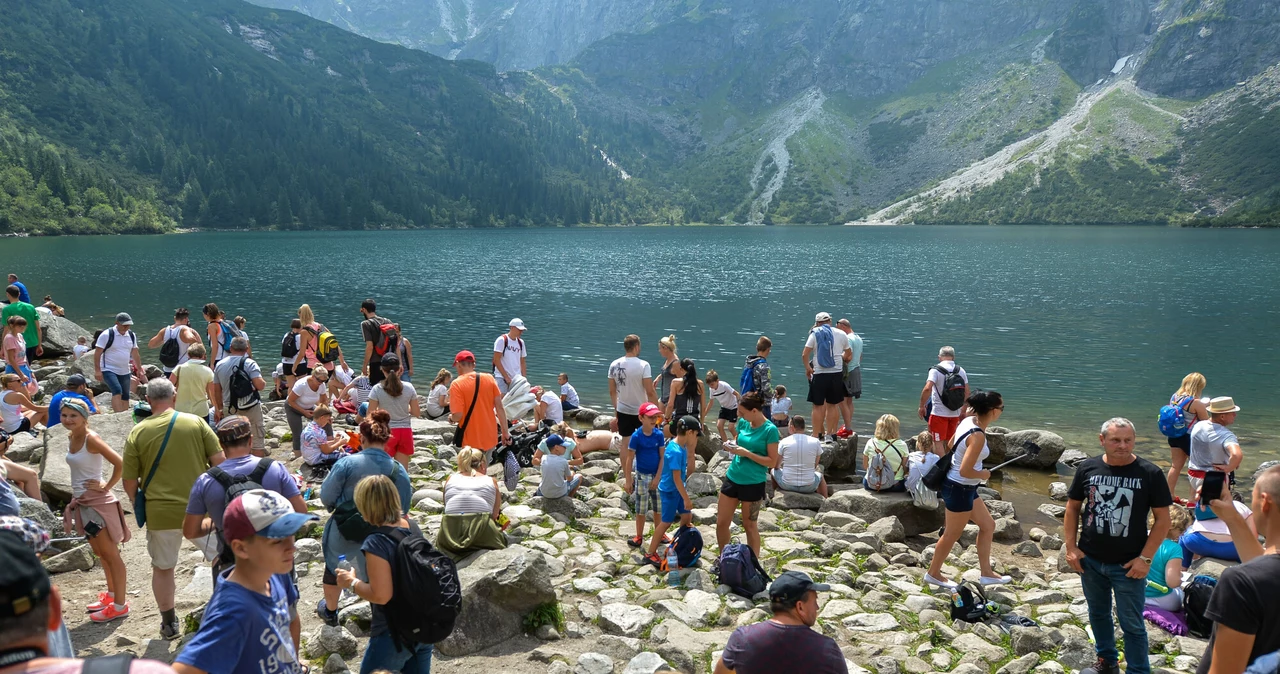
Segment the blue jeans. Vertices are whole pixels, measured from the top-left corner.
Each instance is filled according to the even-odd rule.
[[[103,381],[113,396],[120,396],[124,402],[130,400],[131,378],[130,374],[120,375],[108,370],[102,370]]]
[[[1109,662],[1118,662],[1119,658],[1114,635],[1115,629],[1112,617],[1112,599],[1114,594],[1115,614],[1123,631],[1127,665],[1125,674],[1149,674],[1148,639],[1143,617],[1146,578],[1128,578],[1122,564],[1105,564],[1085,555],[1082,561],[1082,584],[1088,607],[1089,618],[1096,644],[1095,649],[1098,656]]]
[[[432,644],[418,644],[405,650],[397,650],[390,633],[370,638],[360,669],[360,674],[370,674],[375,671],[383,669],[404,674],[429,674],[433,648]]]

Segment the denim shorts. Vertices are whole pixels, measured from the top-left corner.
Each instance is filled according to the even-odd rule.
[[[104,369],[102,372],[104,382],[113,396],[121,396],[123,401],[127,401],[130,399],[131,375],[120,375]]]
[[[774,469],[771,473],[780,490],[796,493],[815,493],[820,485],[822,477],[823,476],[815,471],[813,474],[813,480],[810,484],[804,485],[792,485],[783,480],[782,473],[779,469]]]
[[[971,512],[975,501],[979,498],[976,485],[964,485],[948,479],[943,484],[940,494],[944,502],[946,510],[952,512]]]

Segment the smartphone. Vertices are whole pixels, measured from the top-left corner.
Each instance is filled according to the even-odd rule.
[[[102,527],[97,522],[90,521],[82,525],[87,539],[92,539],[102,531]]]
[[[1222,494],[1223,488],[1226,478],[1226,473],[1219,471],[1207,471],[1202,486],[1200,494],[1199,503],[1203,507],[1209,507],[1210,501],[1219,499]]]

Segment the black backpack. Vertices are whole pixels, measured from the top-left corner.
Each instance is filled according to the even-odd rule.
[[[281,344],[281,354],[282,358],[295,358],[299,352],[298,343],[298,335],[290,331],[284,335]]]
[[[218,466],[211,467],[206,473],[221,485],[225,490],[224,507],[232,502],[239,495],[255,489],[264,489],[263,482],[274,461],[265,457],[260,459],[254,470],[247,475],[231,475]],[[221,545],[221,561],[224,565],[234,563],[234,557],[230,549],[222,538],[219,530],[219,538]]]
[[[1184,589],[1183,607],[1185,620],[1189,633],[1193,636],[1204,639],[1210,638],[1214,622],[1205,615],[1209,602],[1217,583],[1215,578],[1205,575],[1196,575]]]
[[[247,356],[243,356],[232,369],[229,378],[229,390],[231,397],[231,405],[234,409],[239,406],[240,401],[248,399],[255,401],[260,400],[259,394],[245,368]]]
[[[102,364],[105,370],[106,352],[112,348],[118,331],[112,328],[107,329],[108,334],[108,338],[103,348]],[[136,336],[132,330],[128,330],[126,334],[130,339],[133,347],[137,348],[137,340]]]
[[[957,364],[952,371],[948,371],[940,365],[936,365],[932,368],[938,371],[944,375],[944,383],[938,392],[939,398],[944,406],[951,411],[959,411],[965,403],[965,390],[967,383],[960,373],[960,368]]]
[[[181,334],[180,328],[171,338],[165,340],[160,349],[159,354],[159,360],[164,367],[172,369],[178,365],[181,358],[181,342],[179,338]]]
[[[950,615],[951,619],[972,623],[983,622],[989,617],[996,614],[988,608],[990,603],[982,589],[977,585],[967,581],[959,584],[952,593]]]
[[[389,527],[381,527],[377,530],[396,543],[396,552],[391,564],[393,577],[393,597],[383,608],[393,640],[398,649],[417,644],[436,644],[451,635],[462,608],[462,594],[460,581],[454,561],[438,551],[421,535]]]

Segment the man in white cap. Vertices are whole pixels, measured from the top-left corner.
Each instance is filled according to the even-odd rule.
[[[847,335],[842,331],[833,329],[831,314],[821,311],[815,317],[815,325],[810,331],[802,353],[806,374],[809,379],[809,390],[807,399],[813,406],[813,417],[814,435],[820,441],[824,441],[824,430],[834,435],[838,427],[840,407],[848,394],[843,381],[843,366],[853,358]]]
[[[513,318],[509,323],[509,331],[496,339],[493,350],[493,374],[500,391],[504,395],[508,392],[511,382],[518,377],[526,377],[526,364],[527,352],[525,344],[522,339],[522,334],[527,330],[524,322],[519,318]]]
[[[114,327],[103,331],[95,343],[95,358],[94,362],[96,378],[107,386],[112,395],[112,408],[114,412],[124,411],[128,406],[132,384],[131,364],[139,374],[143,372],[136,336],[131,329],[133,322],[129,314],[124,312],[117,314]]]
[[[1207,407],[1211,418],[1196,423],[1191,430],[1191,451],[1188,466],[1189,479],[1194,491],[1198,491],[1204,479],[1206,471],[1220,471],[1230,474],[1240,467],[1243,455],[1237,436],[1226,427],[1233,424],[1240,409],[1231,397],[1212,398]]]

